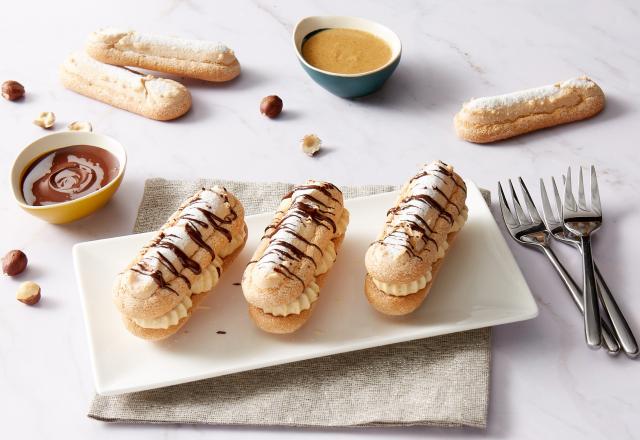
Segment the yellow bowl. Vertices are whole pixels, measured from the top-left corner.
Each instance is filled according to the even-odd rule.
[[[59,132],[42,137],[24,148],[14,161],[11,172],[11,183],[14,197],[19,206],[27,212],[48,222],[56,224],[68,223],[77,220],[90,214],[104,206],[117,190],[123,178],[127,160],[126,153],[122,145],[110,137],[90,132]],[[119,171],[115,179],[97,191],[71,201],[42,206],[33,206],[26,203],[23,196],[21,186],[24,173],[35,160],[52,151],[74,145],[89,145],[102,148],[113,154],[119,160]]]

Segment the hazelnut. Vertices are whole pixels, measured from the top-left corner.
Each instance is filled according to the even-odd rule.
[[[71,131],[92,132],[92,127],[91,123],[84,121],[75,121],[70,123],[67,127],[68,130]]]
[[[42,112],[38,117],[38,118],[34,120],[34,124],[46,129],[51,128],[55,123],[55,114],[51,112]]]
[[[280,97],[275,95],[271,95],[262,99],[260,106],[260,112],[270,118],[274,118],[278,116],[281,112],[283,108],[283,102]]]
[[[39,285],[32,281],[28,281],[23,283],[19,286],[18,291],[16,296],[17,300],[25,304],[30,305],[34,305],[40,301],[41,295],[41,290]]]
[[[313,134],[307,134],[302,138],[301,143],[301,147],[304,153],[310,156],[314,156],[320,149],[321,145],[321,139],[317,135]]]
[[[16,81],[9,80],[2,83],[2,97],[10,101],[14,101],[19,99],[23,97],[25,93],[25,89],[21,84]]]
[[[14,276],[19,274],[23,272],[27,265],[28,260],[26,256],[22,251],[18,250],[10,250],[2,259],[2,269],[4,273],[10,276]]]

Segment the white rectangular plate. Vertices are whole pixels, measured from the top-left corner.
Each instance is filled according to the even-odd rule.
[[[529,319],[537,316],[537,306],[519,269],[477,187],[468,181],[469,219],[449,252],[431,291],[421,308],[407,317],[390,317],[382,315],[370,307],[363,293],[365,251],[381,229],[388,209],[394,204],[397,193],[388,193],[346,201],[351,217],[342,248],[321,292],[316,308],[306,325],[294,334],[282,336],[263,333],[251,322],[239,282],[243,271],[272,215],[271,213],[246,217],[250,236],[244,250],[185,326],[173,337],[158,343],[147,342],[132,335],[126,330],[111,299],[111,290],[116,276],[151,238],[154,232],[76,244],[73,249],[74,263],[82,301],[97,393],[107,395],[146,390],[311,358]]]

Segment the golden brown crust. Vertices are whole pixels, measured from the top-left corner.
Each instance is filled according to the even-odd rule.
[[[348,223],[348,211],[344,208],[343,197],[339,189],[330,183],[310,180],[297,186],[283,198],[272,220],[246,268],[242,280],[242,290],[247,301],[260,308],[267,309],[288,304],[296,300],[315,278],[318,265],[323,262],[322,258],[330,252],[330,241],[344,234],[345,219]]]
[[[59,71],[62,84],[68,89],[80,94],[130,112],[138,114],[151,119],[163,121],[175,119],[183,115],[190,109],[192,102],[191,95],[187,88],[178,82],[162,78],[156,78],[150,75],[139,75],[131,71],[97,62],[84,54],[72,54],[65,62]]]
[[[178,332],[187,322],[191,317],[194,311],[197,309],[198,305],[204,301],[210,292],[205,292],[198,294],[191,295],[192,306],[188,309],[186,317],[180,319],[176,325],[171,326],[166,329],[155,329],[145,328],[138,325],[132,320],[124,315],[122,315],[122,319],[127,329],[136,336],[151,341],[157,341],[165,339]],[[246,243],[248,234],[245,234],[245,238],[241,246],[231,254],[223,259],[222,274],[233,262],[243,249]],[[245,232],[247,232],[246,224],[245,226]]]
[[[105,32],[101,31],[92,33],[85,47],[86,51],[91,57],[104,63],[121,66],[130,66],[214,82],[224,82],[233,79],[240,74],[240,65],[233,52],[229,50],[226,56],[233,60],[227,64],[216,61],[217,56],[226,57],[206,46],[212,44],[202,41],[165,37],[158,37],[133,31],[120,31],[110,30]],[[141,45],[133,42],[139,39],[145,43]],[[173,53],[167,56],[167,51]]]
[[[568,87],[563,88],[559,84],[558,95],[553,98],[537,99],[483,109],[468,110],[465,106],[454,118],[455,129],[460,138],[470,142],[479,143],[489,143],[545,128],[577,121],[589,118],[599,113],[605,107],[605,95],[597,84],[590,82],[594,85],[588,88],[578,87],[574,88]],[[589,81],[588,78],[580,78]]]
[[[278,334],[287,334],[295,332],[306,323],[315,307],[315,301],[309,309],[305,310],[299,314],[294,314],[282,317],[280,316],[277,317],[273,315],[266,313],[257,307],[249,304],[249,312],[250,316],[256,325],[262,330],[269,333]]]
[[[379,312],[387,315],[398,316],[409,314],[416,310],[425,300],[436,278],[446,256],[436,261],[432,267],[432,277],[425,287],[417,292],[406,296],[395,296],[384,293],[374,284],[369,273],[365,278],[365,292],[368,302]],[[448,234],[447,242],[451,246],[458,232]]]
[[[310,317],[316,305],[317,301],[311,304],[311,308],[303,311],[299,314],[293,314],[285,316],[275,316],[265,312],[261,309],[249,303],[249,315],[257,326],[262,330],[269,333],[278,334],[287,334],[295,332],[305,324]],[[334,238],[333,242],[337,253],[340,249],[342,243],[344,239],[345,234]],[[326,277],[329,272],[316,276],[316,283],[321,289],[324,284]]]

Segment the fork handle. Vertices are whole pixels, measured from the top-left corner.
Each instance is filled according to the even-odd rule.
[[[597,349],[601,344],[601,330],[599,325],[600,320],[597,291],[592,253],[591,240],[589,235],[583,235],[580,237],[583,250],[583,282],[584,304],[584,312],[585,334],[587,344],[590,348]]]
[[[584,308],[583,295],[581,290],[559,260],[551,248],[547,247],[542,247],[543,251],[550,261],[567,288],[575,304],[581,313],[584,313]],[[609,354],[615,355],[619,353],[620,347],[613,335],[612,329],[609,326],[606,321],[601,320],[602,332],[602,338],[608,350]]]
[[[637,357],[640,351],[634,336],[623,314],[617,304],[597,265],[594,263],[595,274],[600,286],[600,292],[601,300],[606,311],[609,315],[613,328],[623,350],[628,356],[633,358]]]

